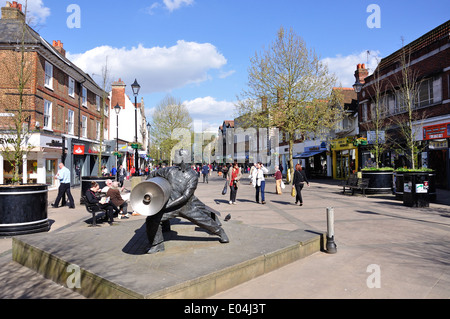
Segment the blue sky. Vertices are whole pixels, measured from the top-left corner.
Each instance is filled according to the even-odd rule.
[[[147,116],[151,116],[152,109],[167,93],[187,104],[193,119],[203,121],[204,128],[210,126],[216,128],[225,120],[232,120],[234,115],[233,104],[237,96],[246,86],[250,58],[264,47],[273,42],[280,27],[291,28],[304,39],[308,47],[314,49],[338,77],[343,86],[351,86],[354,82],[353,74],[358,63],[368,63],[369,67],[375,67],[377,59],[387,56],[402,47],[401,36],[407,44],[448,20],[450,9],[450,0],[419,1],[415,0],[377,1],[353,0],[331,1],[273,0],[135,0],[128,1],[84,0],[29,0],[29,10],[34,19],[34,28],[50,43],[54,40],[61,40],[69,58],[100,83],[99,75],[107,57],[112,81],[122,78],[128,85],[127,89],[131,97],[131,85],[136,77],[141,86],[141,95],[145,101]],[[375,12],[367,9],[372,3],[379,7],[380,28],[369,28],[367,21]],[[68,19],[74,23],[73,17],[80,18],[80,26],[71,27]],[[79,10],[79,16],[71,9],[70,4],[75,4]],[[6,0],[0,0],[3,7]]]

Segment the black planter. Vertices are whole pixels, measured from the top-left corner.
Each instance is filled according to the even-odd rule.
[[[81,177],[81,187],[80,204],[84,204],[84,201],[82,200],[83,196],[85,196],[86,191],[91,188],[91,182],[95,181],[96,182],[97,182],[101,189],[106,186],[106,180],[110,179],[114,181],[114,177],[107,176],[103,177],[93,176],[83,176],[85,177]]]
[[[365,178],[369,179],[368,189],[367,187],[366,193],[377,194],[383,194],[392,193],[393,183],[393,171],[362,171],[362,178]]]
[[[397,197],[395,198],[401,200],[403,199],[404,185],[403,172],[394,172],[393,177],[393,194]]]
[[[435,201],[436,197],[436,193],[435,172],[403,172],[403,205],[411,207],[429,207],[430,201]]]
[[[5,237],[29,234],[48,231],[50,227],[47,210],[48,204],[48,185],[34,184],[36,185],[21,185],[17,186],[7,185],[0,185],[0,236]]]

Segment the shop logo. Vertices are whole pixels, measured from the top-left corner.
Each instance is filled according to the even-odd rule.
[[[85,153],[85,146],[83,145],[74,145],[74,149],[73,153],[76,155],[84,155]]]

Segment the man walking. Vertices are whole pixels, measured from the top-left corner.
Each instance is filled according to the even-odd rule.
[[[58,208],[60,200],[61,200],[66,193],[69,201],[69,206],[70,210],[75,208],[74,200],[71,193],[70,188],[71,177],[70,176],[70,171],[69,169],[65,167],[63,163],[59,163],[59,170],[55,178],[60,180],[60,185],[58,190],[58,194],[54,204],[51,204],[52,207],[57,208]]]
[[[122,187],[123,187],[124,180],[126,175],[126,171],[122,164],[119,167],[118,174],[118,178],[119,186]]]
[[[210,171],[209,166],[205,163],[204,163],[202,168],[203,182],[204,183],[205,183],[205,179],[206,179],[206,183],[208,183],[208,179],[209,171]]]

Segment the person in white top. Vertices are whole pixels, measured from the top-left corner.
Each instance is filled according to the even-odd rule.
[[[252,185],[255,187],[256,191],[256,202],[259,203],[259,193],[261,193],[261,203],[265,205],[265,181],[264,174],[268,174],[268,171],[261,162],[257,162],[255,166],[256,169],[252,171],[250,176],[252,181]]]

